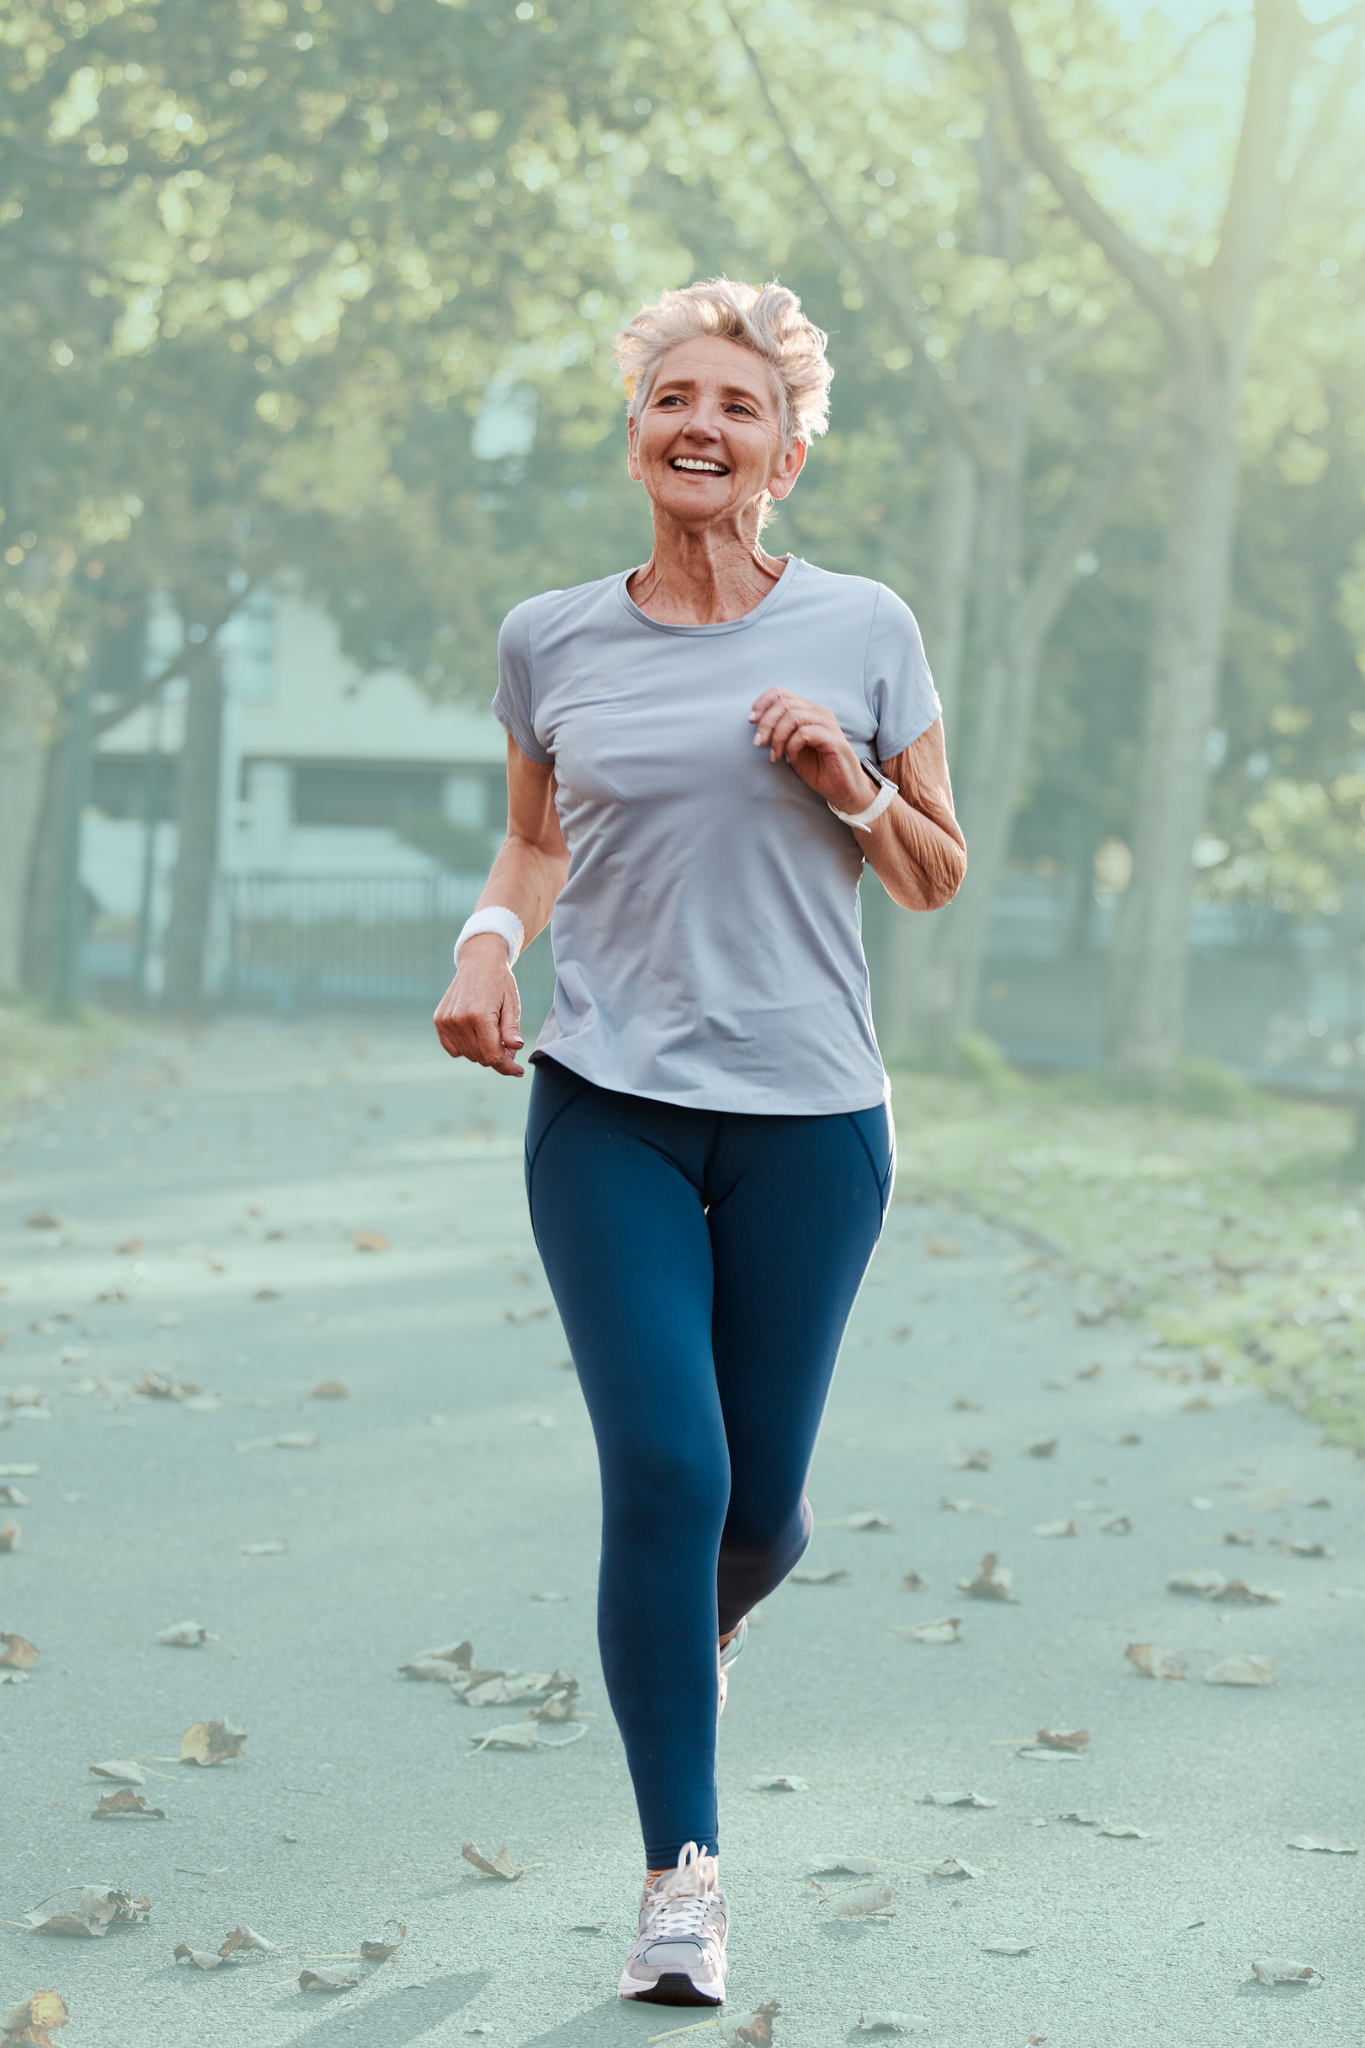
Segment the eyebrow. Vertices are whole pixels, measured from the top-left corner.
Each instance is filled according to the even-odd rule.
[[[660,393],[671,390],[678,391],[696,391],[700,380],[686,377],[672,377],[667,379],[659,378],[650,397],[657,397]],[[734,384],[726,384],[721,387],[721,396],[740,397],[761,404],[765,402],[761,394],[753,388]],[[766,402],[771,403],[771,394]]]

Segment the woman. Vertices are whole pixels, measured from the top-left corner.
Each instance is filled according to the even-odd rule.
[[[619,1995],[664,2004],[723,2002],[727,1910],[718,1882],[715,1753],[718,1714],[750,1609],[785,1578],[810,1540],[805,1480],[840,1341],[890,1199],[895,1149],[885,1078],[873,1031],[855,894],[866,859],[901,906],[926,911],[949,901],[965,873],[935,694],[913,616],[886,587],[766,554],[758,535],[773,501],[788,496],[827,414],[826,339],[789,290],[716,280],[662,296],[617,339],[628,398],[629,471],[652,499],[654,548],[643,568],[523,602],[502,627],[495,712],[508,730],[509,826],[434,1021],[448,1053],[520,1077],[519,997],[511,969],[522,943],[553,919],[555,1002],[535,1049],[525,1169],[533,1226],[598,1441],[604,1501],[598,1630],[606,1683],[634,1782],[648,1863],[637,1936]]]

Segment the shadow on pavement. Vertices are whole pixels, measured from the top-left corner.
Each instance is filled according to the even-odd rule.
[[[652,2037],[686,2025],[699,2017],[697,2009],[649,2005],[637,2007],[632,2002],[614,1999],[575,2017],[556,2028],[523,2043],[521,2048],[603,2048],[603,2044],[644,2042]]]
[[[406,2048],[474,1998],[491,1977],[492,1972],[482,1971],[434,1979],[422,1984],[399,1987],[378,1998],[336,2008],[293,2037],[289,2048],[327,2048],[347,2042],[354,2034],[363,2032],[364,2041],[390,2048]]]

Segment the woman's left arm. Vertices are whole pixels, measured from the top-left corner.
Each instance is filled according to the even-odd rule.
[[[901,793],[867,829],[853,829],[858,844],[894,902],[909,910],[934,910],[952,901],[966,873],[966,844],[954,812],[941,718],[901,753],[881,763],[882,771]],[[863,768],[832,711],[785,690],[773,689],[758,697],[749,716],[756,729],[754,744],[767,747],[772,761],[784,760],[807,785],[840,810],[856,816],[875,800],[877,786]]]

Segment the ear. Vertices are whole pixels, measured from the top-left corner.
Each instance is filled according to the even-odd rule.
[[[767,491],[774,500],[784,499],[791,491],[804,464],[808,444],[794,440],[785,451],[767,483]]]
[[[638,434],[635,420],[628,417],[627,422],[628,444],[628,474],[631,480],[642,481],[642,474],[638,457]]]

